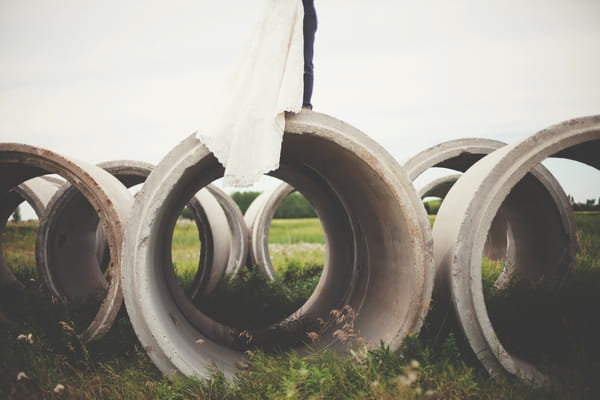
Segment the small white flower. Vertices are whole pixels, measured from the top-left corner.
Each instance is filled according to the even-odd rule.
[[[63,385],[59,383],[60,384],[57,384],[53,390],[56,393],[61,393],[65,389],[64,385]]]
[[[18,373],[16,378],[18,382],[24,379],[29,379],[29,378],[25,372],[22,371]]]
[[[34,339],[32,334],[30,333],[26,335],[24,334],[20,334],[17,336],[17,340],[18,342],[22,342],[32,344],[34,343]]]
[[[420,367],[420,363],[416,360],[412,360],[410,363],[410,366],[415,369],[418,369]]]
[[[412,371],[410,371],[409,373],[408,371],[407,377],[410,384],[411,384],[417,381],[418,377],[418,374]]]
[[[309,371],[305,368],[301,368],[298,372],[301,376],[305,376],[308,375]]]

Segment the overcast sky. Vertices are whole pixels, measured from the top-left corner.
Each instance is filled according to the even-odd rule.
[[[511,143],[568,118],[600,113],[600,0],[490,0],[486,1],[316,0],[319,17],[315,57],[316,79],[313,101],[315,109],[353,124],[381,144],[400,161],[438,142],[465,137],[488,137]],[[102,0],[0,0],[0,141],[28,143],[91,162],[130,158],[156,163],[179,141],[201,128],[231,66],[238,59],[257,18],[262,0],[176,0],[164,1]],[[600,197],[600,172],[568,162],[549,164],[567,191],[580,201]]]

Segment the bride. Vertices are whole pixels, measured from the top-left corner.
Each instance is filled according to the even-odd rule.
[[[196,135],[208,148],[225,168],[224,185],[239,187],[251,186],[264,174],[278,168],[285,121],[285,112],[299,113],[302,107],[312,109],[310,98],[312,91],[312,46],[316,24],[313,0],[265,0],[264,10],[245,54],[230,80],[223,101],[219,103],[213,120]],[[309,57],[304,59],[307,48]],[[304,34],[308,34],[306,44]]]

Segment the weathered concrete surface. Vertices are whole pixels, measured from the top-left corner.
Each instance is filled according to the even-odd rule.
[[[48,174],[58,174],[76,187],[96,211],[104,230],[113,262],[110,270],[109,283],[97,286],[106,292],[92,323],[79,335],[84,342],[101,337],[108,331],[117,313],[122,300],[120,273],[120,254],[124,225],[132,204],[132,197],[121,183],[108,173],[100,168],[87,163],[62,156],[48,150],[22,144],[4,143],[0,145],[0,199],[4,199],[12,188],[32,178]],[[76,248],[82,234],[96,234],[93,229],[91,232],[67,231],[55,238],[65,248]]]
[[[55,296],[72,299],[85,297],[96,292],[106,286],[104,275],[110,262],[108,247],[102,230],[98,225],[97,213],[73,186],[65,185],[52,199],[48,204],[46,217],[41,220],[38,236],[38,267],[46,285]],[[198,269],[192,289],[192,295],[201,291],[209,294],[222,278],[228,265],[230,250],[233,246],[226,216],[220,203],[204,188],[193,197],[188,203],[199,232],[199,239],[202,243]],[[99,164],[98,166],[109,172],[129,188],[143,183],[155,166],[143,162],[128,160],[118,160]],[[95,235],[82,234],[75,250],[71,248],[67,251],[54,239],[66,231],[73,232],[79,230],[87,232],[95,225]]]
[[[262,274],[267,278],[271,280],[275,279],[276,273],[272,264],[269,252],[268,239],[270,227],[273,217],[279,206],[284,199],[296,189],[287,183],[283,182],[271,190],[265,191],[258,196],[250,205],[246,211],[244,217],[249,233],[249,242],[250,244],[248,256],[250,265],[257,265]]]
[[[237,204],[228,194],[214,185],[207,185],[206,189],[218,202],[224,211],[227,221],[231,238],[230,239],[229,255],[225,274],[235,275],[241,268],[245,266],[249,246],[248,243],[248,230],[241,212]]]
[[[435,197],[443,199],[454,184],[460,177],[460,174],[452,174],[450,175],[444,176],[433,180],[428,183],[419,189],[418,192],[421,199],[428,197]]]
[[[316,208],[328,240],[328,254],[325,267],[316,290],[301,309],[285,321],[292,322],[300,315],[313,318],[322,317],[325,322],[320,338],[312,347],[337,346],[331,334],[336,325],[329,311],[348,305],[356,311],[355,327],[371,346],[378,346],[381,341],[397,350],[406,334],[418,332],[429,306],[433,280],[430,228],[424,209],[410,181],[390,155],[382,148],[360,132],[339,120],[313,112],[303,112],[288,118],[282,147],[281,168],[272,174],[291,184],[303,193]],[[232,347],[235,331],[210,319],[195,308],[174,284],[165,267],[164,235],[171,230],[177,217],[176,212],[193,193],[223,175],[223,170],[211,153],[192,135],[177,146],[162,160],[148,179],[134,206],[123,248],[125,259],[123,274],[124,296],[132,324],[142,344],[157,366],[167,374],[180,373],[202,377],[207,376],[213,363],[230,377],[244,353]]]
[[[486,236],[485,257],[492,259],[505,259],[505,267],[495,285],[502,287],[509,283],[511,279],[537,279],[545,275],[555,273],[570,267],[574,264],[577,245],[575,221],[569,201],[561,186],[547,169],[540,165],[534,168],[516,185],[499,210]],[[487,139],[459,139],[442,143],[422,151],[404,163],[408,175],[414,179],[426,170],[433,167],[441,167],[465,172],[478,160],[504,146],[503,142]],[[521,257],[522,252],[515,252],[515,242],[524,243],[534,234],[541,241],[553,246],[559,246],[563,255],[560,263],[552,263],[544,265],[538,263],[532,264],[527,257]],[[436,279],[436,291],[443,293],[447,292],[449,287],[445,275],[438,272]],[[556,235],[563,235],[567,238],[557,243],[554,239]],[[544,227],[537,224],[540,219],[548,221]],[[540,247],[539,251],[544,252]]]
[[[549,128],[516,143],[504,147],[490,154],[472,166],[451,189],[441,207],[433,230],[435,245],[435,258],[438,270],[445,274],[451,285],[452,302],[462,328],[474,352],[488,372],[494,375],[506,372],[537,382],[545,382],[545,377],[532,365],[507,352],[494,330],[488,315],[482,290],[481,263],[485,238],[494,217],[502,205],[513,196],[514,190],[545,158],[552,156],[568,158],[586,163],[599,170],[600,165],[600,116],[591,116],[567,121]],[[541,215],[535,224],[538,232],[541,225],[551,235],[541,238],[535,236],[530,228],[527,236],[527,226],[512,227],[514,232],[522,237],[524,241],[515,241],[515,250],[520,260],[526,260],[536,269],[543,269],[545,265],[562,264],[567,256],[563,243],[572,239]]]
[[[45,210],[47,203],[52,195],[64,181],[51,177],[41,177],[33,178],[14,188],[0,199],[0,238],[2,236],[9,218],[20,204],[25,201],[30,205],[38,217],[41,218]],[[0,304],[21,303],[17,297],[22,297],[23,283],[16,278],[9,266],[6,262],[4,256],[2,246],[0,246]],[[10,314],[13,310],[5,310]],[[14,310],[17,314],[19,310]]]

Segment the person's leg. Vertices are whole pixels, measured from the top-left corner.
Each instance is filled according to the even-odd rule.
[[[317,28],[317,16],[314,7],[308,7],[305,5],[304,21],[303,25],[304,43],[304,83],[303,104],[303,108],[313,109],[311,101],[312,97],[314,80],[314,71],[313,60],[315,35]]]

